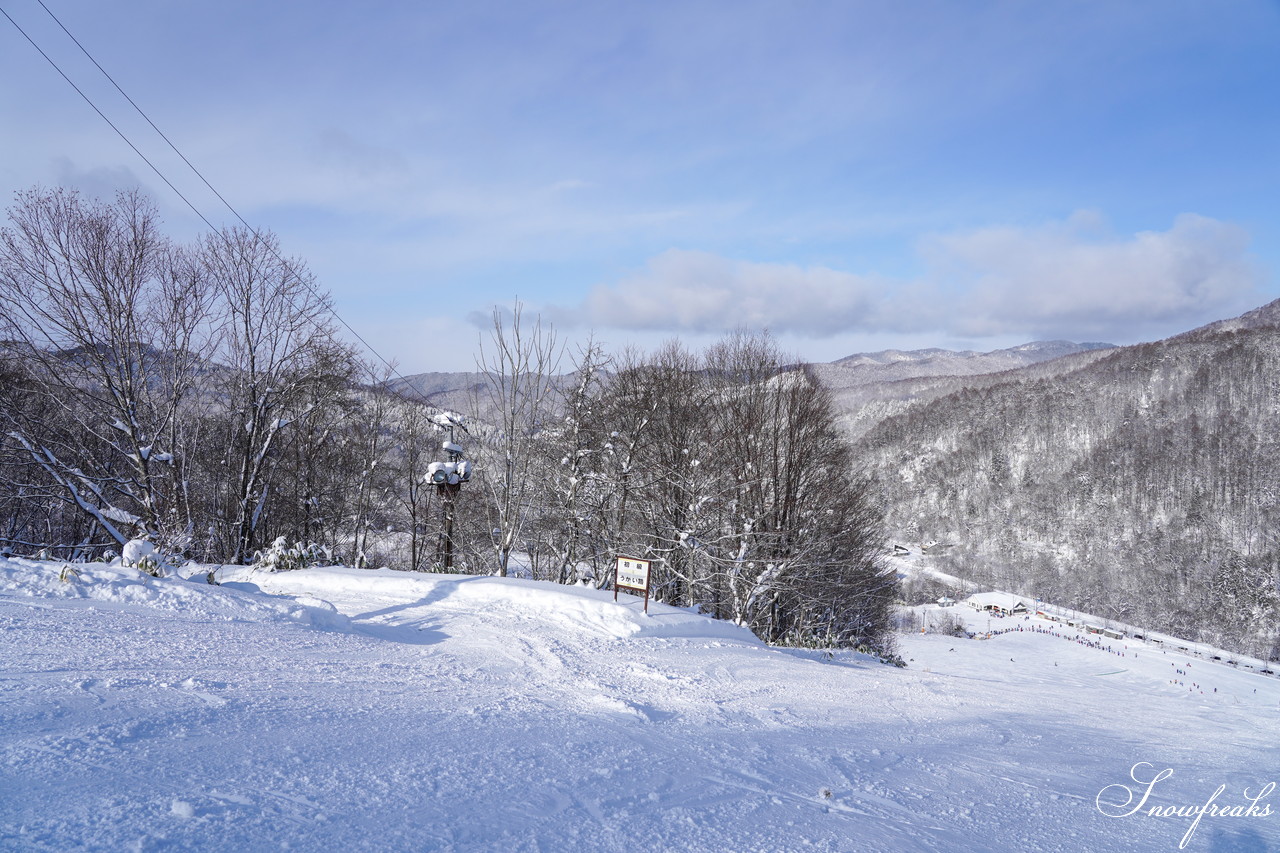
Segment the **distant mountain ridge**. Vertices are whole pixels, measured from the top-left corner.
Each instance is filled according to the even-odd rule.
[[[989,352],[957,351],[934,348],[909,351],[891,350],[850,355],[833,362],[813,364],[815,375],[839,396],[845,390],[915,379],[927,379],[929,385],[936,385],[938,377],[967,377],[999,373],[1084,352],[1096,352],[1115,347],[1107,343],[1077,343],[1066,341],[1030,342],[1028,344]],[[469,405],[473,396],[485,386],[485,374],[478,372],[427,372],[389,381],[387,387],[401,394],[408,392],[439,407],[462,411]],[[896,397],[901,389],[894,391],[871,393],[871,397]],[[862,398],[853,402],[845,401],[845,408],[863,402]],[[919,396],[919,389],[907,393],[913,400]]]
[[[1033,342],[1009,348],[985,352],[967,350],[957,351],[935,348],[908,351],[896,350],[854,354],[831,362],[832,365],[850,369],[883,370],[887,375],[879,378],[906,378],[923,375],[969,375],[1003,371],[1084,351],[1113,348],[1114,344],[1097,342],[1079,343],[1058,340]]]
[[[384,384],[393,392],[419,400],[424,400],[439,408],[463,412],[470,404],[470,399],[483,389],[486,381],[485,374],[478,372],[428,372],[390,380]]]
[[[1116,347],[1112,344],[1049,341],[1030,343],[990,352],[954,351],[935,348],[911,351],[890,350],[848,356],[831,363],[814,365],[812,372],[832,393],[838,406],[843,410],[842,424],[850,438],[857,439],[881,421],[921,403],[967,388],[979,387],[998,382],[998,377],[1010,371],[1040,366],[1047,372],[1065,371],[1098,359]]]

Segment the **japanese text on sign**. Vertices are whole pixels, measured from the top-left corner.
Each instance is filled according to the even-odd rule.
[[[650,561],[631,558],[619,557],[617,563],[616,586],[643,591],[647,591],[649,582],[650,566]]]

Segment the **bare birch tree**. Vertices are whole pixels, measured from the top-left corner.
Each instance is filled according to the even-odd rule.
[[[535,447],[552,414],[553,392],[562,351],[558,346],[554,330],[544,328],[539,317],[528,323],[523,316],[523,306],[517,301],[508,322],[500,308],[494,308],[487,345],[482,337],[477,367],[485,374],[485,383],[473,403],[473,409],[488,421],[489,429],[480,434],[484,454],[477,466],[481,481],[489,496],[496,564],[495,571],[500,577],[508,574],[512,552],[521,544],[521,537],[530,518],[529,499],[535,492],[534,476],[541,476],[537,466],[542,457]]]
[[[600,490],[599,462],[609,436],[602,423],[603,375],[610,361],[598,344],[590,339],[576,355],[574,369],[560,395],[560,427],[552,443],[546,448],[551,463],[548,467],[548,512],[552,517],[550,527],[556,568],[555,578],[560,584],[579,580],[580,562],[585,558],[589,564],[599,562],[590,534],[594,515],[598,513],[593,495]]]

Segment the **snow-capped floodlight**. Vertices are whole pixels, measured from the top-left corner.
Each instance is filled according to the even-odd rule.
[[[453,539],[454,503],[462,484],[470,480],[472,469],[470,461],[463,459],[463,447],[455,442],[455,429],[461,429],[465,432],[461,416],[454,413],[445,412],[432,416],[432,421],[438,426],[448,431],[448,439],[442,442],[441,449],[448,457],[447,461],[432,462],[427,469],[426,480],[437,488],[444,514],[444,529],[439,548],[440,565],[448,572],[452,567],[454,546]]]

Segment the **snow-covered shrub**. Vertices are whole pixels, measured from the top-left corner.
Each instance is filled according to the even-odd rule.
[[[256,569],[273,572],[294,570],[321,565],[329,565],[334,562],[330,549],[316,543],[297,543],[291,547],[285,537],[280,536],[268,548],[255,553],[252,566]]]
[[[153,543],[142,539],[134,539],[126,543],[123,547],[120,560],[122,565],[138,569],[144,573],[156,577],[164,577],[167,564],[163,557],[156,549]]]
[[[268,548],[255,553],[253,564],[255,569],[273,572],[295,570],[302,567],[301,556],[299,550],[288,545],[286,538],[282,536],[276,539]]]

